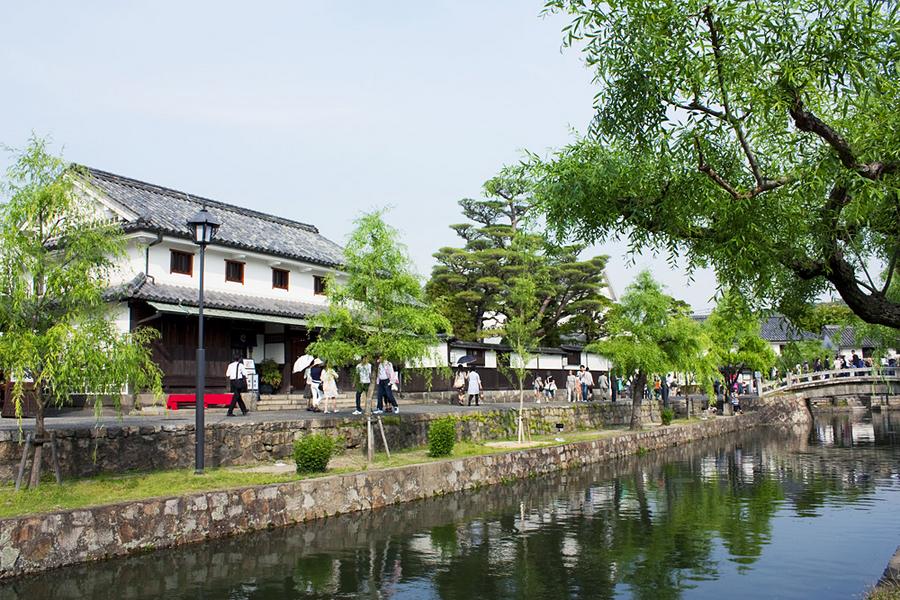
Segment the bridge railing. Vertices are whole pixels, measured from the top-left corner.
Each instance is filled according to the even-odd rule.
[[[852,367],[848,368],[824,371],[814,371],[797,374],[789,373],[782,378],[771,381],[764,381],[761,386],[761,395],[766,395],[801,385],[835,379],[884,378],[894,379],[900,377],[900,367]]]

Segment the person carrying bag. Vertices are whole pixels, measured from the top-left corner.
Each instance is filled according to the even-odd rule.
[[[228,366],[226,370],[226,375],[232,395],[232,399],[228,407],[227,416],[231,417],[235,416],[233,412],[235,407],[239,405],[243,415],[247,415],[248,411],[243,401],[241,394],[247,390],[247,377],[245,368],[242,360],[238,357],[236,357]]]

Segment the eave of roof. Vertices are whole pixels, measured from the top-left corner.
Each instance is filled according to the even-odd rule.
[[[321,235],[315,226],[210,199],[81,165],[72,165],[87,178],[92,189],[137,218],[123,222],[123,229],[127,232],[145,231],[190,240],[190,235],[183,223],[204,205],[222,218],[222,227],[213,244],[333,268],[342,268],[343,248]]]
[[[215,290],[204,290],[204,307],[238,311],[254,314],[303,318],[323,312],[326,306],[283,299],[250,296]],[[111,299],[126,300],[137,300],[187,306],[199,306],[198,289],[165,284],[154,283],[142,274],[124,286],[110,290],[106,297]]]

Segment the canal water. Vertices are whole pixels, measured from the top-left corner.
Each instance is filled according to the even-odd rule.
[[[217,599],[382,598],[403,599],[710,598],[823,599],[860,597],[879,577],[900,540],[900,415],[819,416],[810,431],[761,430],[536,479],[321,521],[302,526],[55,571],[0,586],[0,600],[75,599]]]

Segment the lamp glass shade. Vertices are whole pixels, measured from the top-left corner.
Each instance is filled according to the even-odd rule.
[[[189,228],[194,242],[199,245],[204,245],[210,243],[214,237],[220,225],[220,221],[204,207],[186,222]]]

